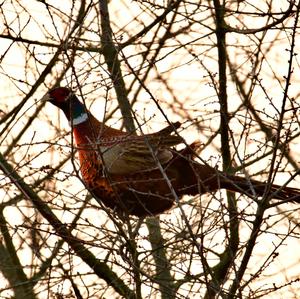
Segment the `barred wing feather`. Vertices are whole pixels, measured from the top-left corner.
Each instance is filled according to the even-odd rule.
[[[172,159],[173,155],[170,147],[177,145],[183,141],[180,136],[166,135],[162,136],[157,134],[145,136],[137,136],[129,138],[124,138],[117,141],[113,144],[109,144],[106,140],[100,140],[104,142],[100,146],[102,154],[102,158],[107,171],[112,174],[121,174],[141,172],[152,170],[158,167],[158,163],[163,165],[167,163]]]

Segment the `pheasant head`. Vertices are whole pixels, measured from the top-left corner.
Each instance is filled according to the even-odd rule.
[[[43,98],[43,100],[48,101],[62,110],[66,116],[69,122],[73,124],[73,125],[77,125],[87,120],[88,118],[88,113],[85,107],[79,100],[75,94],[73,93],[71,89],[64,87],[58,87],[49,91]]]

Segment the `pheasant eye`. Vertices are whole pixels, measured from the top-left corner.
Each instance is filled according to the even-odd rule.
[[[50,94],[51,98],[57,102],[65,102],[67,100],[70,93],[70,91],[66,88],[59,88],[52,90],[52,92]]]

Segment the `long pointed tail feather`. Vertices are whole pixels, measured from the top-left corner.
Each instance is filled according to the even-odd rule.
[[[300,190],[290,187],[284,187],[274,184],[272,184],[270,188],[267,188],[267,183],[261,182],[254,180],[236,176],[229,175],[225,175],[222,180],[221,188],[223,188],[248,195],[252,197],[261,197],[266,195],[272,198],[290,202],[295,202],[300,203]],[[265,193],[268,192],[268,194]]]

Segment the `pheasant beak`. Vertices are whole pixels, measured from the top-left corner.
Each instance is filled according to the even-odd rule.
[[[47,102],[51,100],[51,98],[49,94],[50,93],[46,93],[41,99],[41,102]]]

